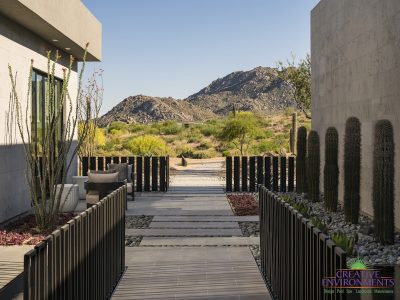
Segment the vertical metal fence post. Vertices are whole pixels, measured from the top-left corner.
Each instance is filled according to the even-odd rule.
[[[257,159],[257,185],[264,185],[264,158],[262,156],[258,156]]]
[[[158,191],[158,157],[152,157],[152,191]]]
[[[136,187],[138,192],[142,192],[143,190],[143,157],[137,157],[136,170]]]
[[[236,156],[234,158],[234,192],[240,192],[240,157]]]
[[[273,159],[273,180],[272,191],[278,191],[279,189],[278,183],[279,181],[279,157],[274,156]]]
[[[226,159],[226,175],[225,173],[226,181],[226,192],[231,192],[232,190],[232,158],[231,156],[227,156]]]
[[[251,192],[255,192],[256,190],[256,168],[255,164],[256,162],[256,158],[253,156],[251,156],[249,160],[249,191]]]
[[[284,156],[283,155],[280,159],[280,191],[282,192],[286,192],[286,157]]]
[[[243,156],[242,158],[241,156],[241,191],[248,191],[248,158],[247,156]]]

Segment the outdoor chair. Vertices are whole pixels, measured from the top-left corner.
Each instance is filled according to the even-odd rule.
[[[133,178],[132,165],[130,165],[126,163],[122,163],[118,164],[109,164],[107,165],[108,171],[114,171],[118,172],[118,181],[124,181],[126,184],[127,189],[127,193],[131,195],[132,196],[132,200],[134,200],[134,182]]]
[[[118,172],[110,171],[88,171],[88,180],[85,184],[85,188],[87,192],[86,195],[86,202],[88,208],[95,204],[105,197],[113,191],[127,183],[118,180]]]

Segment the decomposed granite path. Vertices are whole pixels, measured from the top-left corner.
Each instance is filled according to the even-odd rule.
[[[126,247],[126,262],[127,268],[113,295],[112,299],[252,299],[272,299],[260,274],[258,267],[248,246],[258,244],[258,237],[243,237],[237,221],[257,221],[259,217],[240,217],[234,216],[223,190],[223,181],[218,177],[223,166],[221,161],[208,161],[204,162],[200,161],[190,161],[187,168],[172,172],[170,190],[166,193],[146,193],[138,194],[134,202],[129,202],[127,216],[139,216],[143,215],[154,216],[148,228],[126,229],[126,236],[144,236],[139,247]]]

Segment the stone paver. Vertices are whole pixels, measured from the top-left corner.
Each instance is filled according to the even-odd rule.
[[[150,224],[150,228],[239,228],[239,226],[237,222],[186,222],[160,222],[154,221]]]
[[[175,247],[173,248],[126,248],[126,258],[127,270],[113,295],[113,299],[185,299],[189,300],[196,299],[261,299],[266,300],[270,299],[267,289],[261,277],[255,262],[248,248],[195,248],[187,247],[183,248]]]
[[[259,244],[259,237],[144,237],[141,242],[140,246],[203,246],[228,246],[226,245],[238,246],[255,245]]]
[[[153,222],[191,222],[189,221],[196,222],[236,222],[240,221],[244,222],[249,221],[255,222],[260,220],[258,216],[163,216],[159,215],[161,216],[156,216],[153,218]]]
[[[240,229],[231,229],[233,228],[227,229],[175,229],[177,228],[168,229],[162,228],[164,229],[126,229],[126,235],[131,236],[135,236],[139,235],[146,236],[242,236],[242,233]]]

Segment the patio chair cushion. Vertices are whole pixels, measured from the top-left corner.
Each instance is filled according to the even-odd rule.
[[[131,182],[129,182],[126,184],[127,188],[127,193],[130,194],[132,193],[133,186]]]
[[[86,202],[89,204],[96,204],[100,199],[99,200],[99,195],[97,191],[88,191],[88,193],[86,195]]]
[[[118,172],[110,173],[99,174],[99,173],[88,172],[88,180],[89,182],[98,183],[103,183],[118,182]]]
[[[109,170],[113,170],[118,172],[119,173],[118,177],[118,181],[130,180],[128,178],[128,164],[126,163],[121,163],[119,164],[109,164],[108,167]]]

